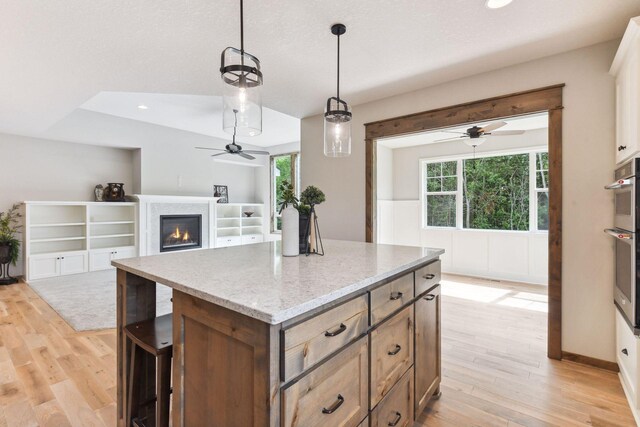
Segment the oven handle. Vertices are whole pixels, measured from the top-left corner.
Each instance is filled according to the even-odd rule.
[[[603,231],[609,235],[621,240],[633,240],[634,238],[633,233],[624,232],[620,230],[612,229],[606,229]]]
[[[632,180],[630,179],[620,179],[613,183],[604,187],[605,189],[612,190],[623,188],[632,185]]]

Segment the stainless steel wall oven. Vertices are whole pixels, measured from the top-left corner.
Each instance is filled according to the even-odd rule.
[[[614,207],[615,213],[614,228],[606,229],[606,233],[615,238],[615,257],[616,271],[614,295],[615,303],[630,322],[635,326],[640,326],[640,303],[638,299],[640,295],[637,288],[640,283],[638,279],[638,267],[640,263],[638,259],[640,252],[638,237],[639,223],[639,207],[637,203],[640,199],[638,182],[640,167],[640,158],[635,158],[621,166],[615,171],[615,182],[605,188],[614,192]]]

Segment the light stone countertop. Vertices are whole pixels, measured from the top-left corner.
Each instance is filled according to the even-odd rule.
[[[223,248],[180,252],[112,261],[112,265],[129,272],[270,324],[278,324],[305,313],[313,311],[383,280],[436,259],[445,252],[441,249],[377,244],[332,240],[324,240],[325,257],[316,255],[292,257],[281,257],[280,241]]]

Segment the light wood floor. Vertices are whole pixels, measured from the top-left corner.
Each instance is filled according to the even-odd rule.
[[[549,361],[545,356],[546,319],[545,306],[543,288],[448,276],[443,286],[443,371],[442,398],[434,404],[430,411],[422,415],[417,426],[572,426],[576,425],[607,426],[635,426],[616,374],[568,362]],[[77,333],[26,285],[0,286],[0,427],[51,426],[115,426],[115,334],[113,330]]]

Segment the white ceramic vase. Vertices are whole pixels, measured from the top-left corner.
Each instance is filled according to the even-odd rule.
[[[281,213],[281,230],[282,238],[281,247],[283,256],[299,256],[299,214],[297,209],[291,206],[287,206]]]

